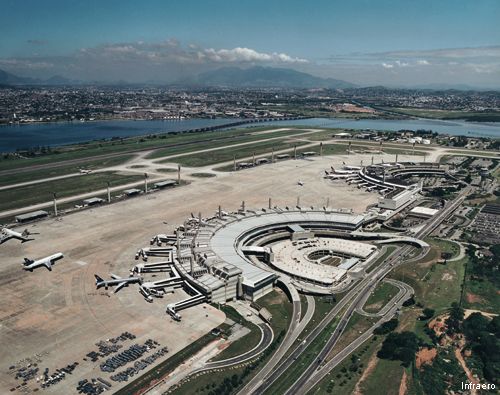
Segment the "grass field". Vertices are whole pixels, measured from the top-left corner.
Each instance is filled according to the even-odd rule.
[[[460,248],[458,244],[450,240],[435,238],[425,238],[424,240],[432,245],[438,247],[441,252],[444,252],[449,253],[452,255],[450,259],[452,259],[458,256],[460,252]]]
[[[413,287],[415,291],[415,299],[426,307],[434,309],[438,313],[450,307],[451,303],[455,302],[459,302],[464,275],[465,265],[465,258],[461,260],[450,262],[443,264],[437,263],[440,258],[441,251],[436,242],[430,239],[432,247],[427,256],[417,262],[403,265],[395,269],[389,276],[407,283]]]
[[[94,173],[31,185],[4,190],[0,191],[0,211],[29,206],[39,203],[50,201],[53,199],[53,192],[57,193],[57,198],[62,198],[106,188],[106,182],[110,182],[111,186],[116,186],[144,179],[142,175],[122,175],[109,172],[102,172],[100,173]]]
[[[210,173],[198,172],[200,173],[194,173],[190,174],[190,176],[200,178],[209,178],[216,177],[216,174]]]
[[[495,285],[488,277],[484,276],[479,277],[474,275],[472,269],[472,263],[467,260],[467,275],[465,276],[464,293],[462,302],[464,308],[474,309],[497,314],[500,312],[500,294],[497,287]],[[468,260],[467,256],[465,259]]]
[[[200,167],[230,161],[236,156],[237,161],[250,156],[255,152],[256,156],[271,152],[272,148],[276,150],[293,149],[294,145],[301,146],[308,143],[302,142],[289,142],[287,138],[268,141],[266,141],[233,148],[226,148],[202,153],[183,156],[162,161],[159,163],[169,163],[174,162],[189,167]]]
[[[377,395],[399,395],[399,387],[403,373],[405,369],[399,361],[393,361],[382,359],[378,359],[376,366],[368,377],[361,385],[363,393]]]
[[[153,135],[138,136],[110,141],[94,141],[66,146],[54,147],[50,153],[26,159],[20,159],[11,157],[5,158],[0,156],[0,170],[4,170],[58,162],[75,159],[87,158],[91,161],[93,156],[109,154],[118,152],[123,153],[138,150],[159,148],[166,145],[185,144],[178,147],[168,147],[164,153],[161,148],[157,151],[159,156],[154,157],[159,157],[170,154],[171,150],[184,150],[181,152],[186,152],[206,147],[206,144],[216,142],[221,145],[227,144],[235,137],[248,135],[249,140],[269,137],[273,137],[271,134],[258,137],[250,136],[253,133],[270,129],[269,125],[257,127],[241,128],[208,132],[184,133],[173,133]],[[298,131],[291,131],[287,134],[302,133]]]
[[[259,140],[265,140],[274,138],[298,135],[306,133],[304,130],[299,129],[295,129],[280,131],[269,133],[255,134],[251,134],[244,130],[238,129],[232,131],[212,132],[216,135],[214,140],[197,142],[195,141],[188,145],[159,149],[146,156],[152,159],[175,155],[200,150],[222,147],[235,144],[248,143]]]
[[[257,346],[261,338],[261,331],[256,325],[246,320],[232,307],[225,305],[227,306],[221,306],[221,310],[230,318],[234,321],[239,323],[250,330],[250,332],[244,336],[236,340],[228,347],[211,360],[213,361],[218,361],[233,357],[244,353],[252,349]]]
[[[480,121],[487,122],[500,121],[500,112],[471,112],[465,111],[443,110],[431,109],[409,108],[389,108],[384,108],[384,109],[392,112],[396,112],[401,114],[425,118],[440,119],[450,119],[473,121],[482,122]]]
[[[380,282],[377,286],[368,299],[364,307],[364,311],[371,313],[376,313],[388,303],[399,291],[397,287],[389,283],[385,282]]]
[[[116,166],[124,163],[133,158],[133,155],[124,155],[122,156],[105,159],[89,161],[78,165],[71,165],[49,169],[43,169],[27,172],[0,177],[0,186],[9,185],[47,178],[59,176],[74,173],[79,173],[79,169],[84,169],[95,170],[107,167]]]

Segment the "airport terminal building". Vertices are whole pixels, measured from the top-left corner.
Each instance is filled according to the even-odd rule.
[[[205,295],[208,302],[218,303],[240,298],[255,301],[272,290],[279,275],[279,268],[273,265],[273,255],[271,249],[261,246],[276,240],[291,240],[295,241],[310,238],[317,234],[339,233],[344,234],[354,231],[366,223],[375,219],[373,213],[355,214],[347,210],[287,210],[276,208],[257,211],[240,211],[233,213],[220,213],[210,218],[192,218],[177,230],[177,264],[183,278]],[[268,264],[268,266],[256,264],[255,255]],[[341,267],[338,281],[344,279]],[[348,246],[341,245],[336,248],[348,250]],[[327,281],[326,285],[331,285],[335,281]]]

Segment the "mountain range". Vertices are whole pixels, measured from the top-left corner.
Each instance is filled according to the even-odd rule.
[[[332,78],[323,78],[306,73],[297,71],[292,69],[255,66],[249,68],[225,67],[205,72],[192,77],[182,79],[170,84],[160,81],[154,81],[143,83],[131,83],[123,80],[115,81],[83,81],[72,79],[57,75],[47,79],[43,79],[19,76],[6,71],[0,70],[0,86],[63,86],[92,84],[94,85],[132,86],[153,85],[162,86],[171,85],[183,87],[220,87],[245,88],[288,88],[311,89],[317,88],[336,89],[354,88],[374,90],[378,88],[382,89],[427,90],[437,91],[456,90],[466,91],[470,90],[483,91],[488,89],[459,84],[432,84],[401,87],[395,86],[361,88],[352,83]],[[488,90],[495,90],[494,87]]]
[[[194,86],[222,86],[247,88],[256,87],[306,88],[346,88],[355,87],[355,85],[347,82],[330,78],[324,78],[318,77],[291,69],[281,68],[261,67],[258,66],[244,69],[236,67],[226,67],[206,72],[186,79],[180,80],[174,83],[175,85]],[[60,76],[54,76],[45,80],[27,77],[23,77],[1,70],[0,71],[0,85],[78,85],[84,83],[81,81],[73,80]],[[121,81],[120,85],[127,85],[127,82]],[[158,82],[157,85],[165,85]]]
[[[354,84],[344,81],[331,78],[323,78],[291,69],[256,66],[249,68],[243,69],[236,67],[225,67],[203,73],[193,78],[184,80],[180,82],[186,85],[211,86],[222,86],[247,88],[256,87],[300,88],[354,88]]]
[[[3,70],[0,70],[0,85],[70,85],[81,84],[81,81],[71,80],[66,78],[58,75],[50,77],[49,79],[44,80],[36,78],[18,76],[14,74],[7,72]]]

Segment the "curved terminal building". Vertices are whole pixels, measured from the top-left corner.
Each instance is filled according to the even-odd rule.
[[[365,267],[377,254],[377,246],[364,241],[353,240],[351,233],[377,219],[374,213],[355,214],[347,210],[303,210],[299,209],[289,210],[275,208],[256,211],[243,210],[233,213],[219,212],[211,218],[192,218],[176,231],[176,263],[183,278],[205,295],[208,302],[223,302],[240,297],[251,300],[256,300],[271,290],[279,276],[287,281],[300,283],[302,289],[309,287],[314,292],[331,293],[332,288],[347,284],[349,270]]]

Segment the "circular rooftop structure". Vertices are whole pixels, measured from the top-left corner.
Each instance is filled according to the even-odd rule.
[[[285,275],[294,280],[304,281],[323,287],[330,287],[345,279],[347,271],[358,263],[369,258],[377,247],[362,242],[347,240],[352,232],[377,218],[373,213],[357,214],[345,209],[324,209],[320,210],[286,209],[274,208],[255,211],[247,210],[230,213],[220,212],[209,218],[193,218],[186,222],[180,245],[180,262],[184,264],[186,272],[201,272],[201,268],[207,268],[209,273],[226,270],[228,276],[232,273],[240,272],[240,295],[254,300],[271,289],[278,277]],[[289,249],[300,254],[292,256],[276,255],[272,250],[281,251],[280,246],[287,241],[291,243]],[[315,251],[328,250],[329,262],[324,258],[312,259],[309,255]],[[193,256],[195,267],[190,270],[188,256]],[[323,266],[327,268],[329,275],[325,277],[322,273]],[[313,242],[318,243],[317,248],[311,246]],[[332,264],[336,259],[338,265]]]

